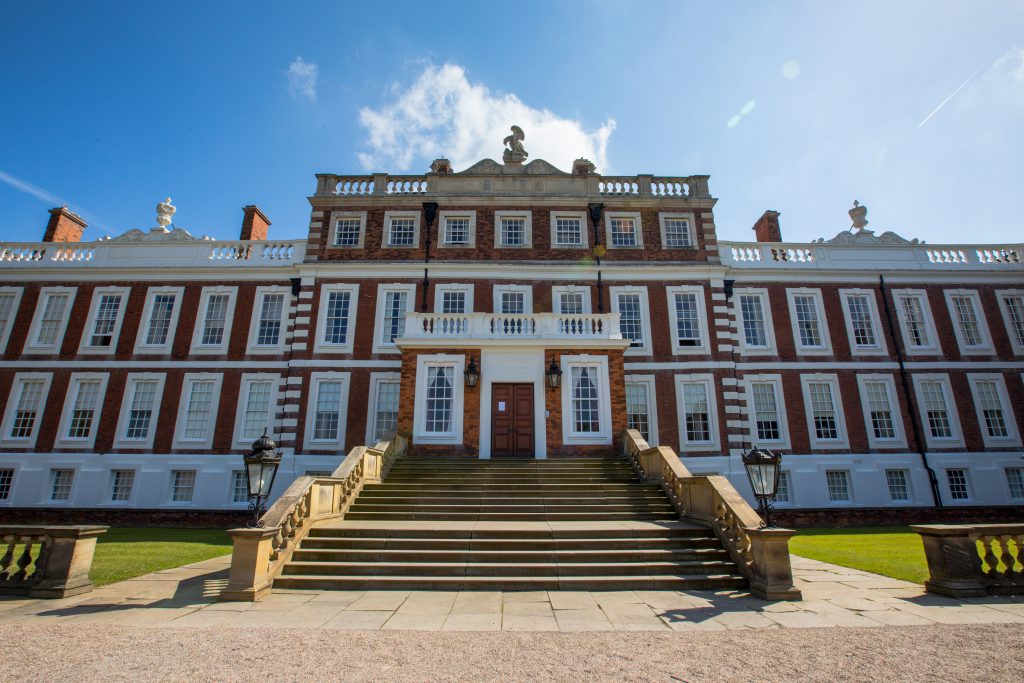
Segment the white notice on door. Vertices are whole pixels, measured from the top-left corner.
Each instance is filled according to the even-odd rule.
[[[505,402],[499,400],[498,405],[498,411],[500,412],[504,412],[506,408],[504,407],[506,406]]]

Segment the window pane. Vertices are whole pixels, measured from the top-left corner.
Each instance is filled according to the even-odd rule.
[[[66,501],[70,499],[74,477],[74,470],[68,469],[53,469],[51,472],[51,501]]]
[[[960,331],[962,340],[965,346],[979,346],[983,344],[978,319],[975,311],[973,298],[969,296],[953,296],[952,300],[957,324]]]
[[[389,242],[389,246],[414,246],[415,228],[415,219],[410,217],[408,218],[392,218],[390,223]]]
[[[129,410],[127,426],[125,435],[125,439],[147,439],[156,401],[156,391],[158,382],[154,380],[136,381],[133,386],[132,402]]]
[[[788,472],[780,472],[777,492],[775,497],[775,501],[780,502],[791,502],[791,492],[790,481]]]
[[[76,439],[85,439],[90,436],[93,420],[97,406],[100,384],[98,380],[78,381],[77,389],[68,429],[67,438]]]
[[[777,441],[782,439],[774,384],[770,383],[753,383],[751,386],[753,397],[757,435],[758,441]]]
[[[573,315],[582,314],[584,311],[584,302],[583,293],[579,292],[562,292],[559,297],[559,312],[562,314]]]
[[[381,343],[386,344],[393,344],[395,339],[403,335],[405,326],[405,315],[407,311],[407,292],[386,292],[385,298],[383,328]]]
[[[991,380],[985,380],[975,383],[979,407],[981,411],[988,436],[996,438],[1009,436],[1008,430],[998,388],[996,382]]]
[[[452,431],[452,416],[454,396],[453,380],[454,368],[450,366],[439,367],[433,366],[428,369],[428,380],[425,410],[425,431],[429,433],[447,433]]]
[[[946,474],[951,498],[955,500],[964,500],[969,498],[966,470],[960,469],[947,469]]]
[[[28,380],[22,382],[20,395],[11,426],[10,439],[31,438],[34,428],[35,422],[42,403],[44,384],[44,380]]]
[[[525,314],[525,293],[514,291],[502,291],[501,296],[500,305],[502,314]]]
[[[6,469],[0,469],[0,500],[5,500],[9,499],[13,484],[14,469],[4,468]]]
[[[219,345],[223,342],[229,298],[229,294],[212,294],[208,297],[200,345]]]
[[[154,295],[146,340],[145,344],[158,346],[166,344],[175,303],[176,296],[172,294],[160,294]]]
[[[342,383],[338,381],[321,381],[318,385],[317,401],[314,425],[314,440],[336,441],[339,437],[339,431],[341,404]]]
[[[644,343],[641,307],[641,295],[637,293],[619,293],[618,298],[618,307],[620,315],[620,329],[623,337],[631,341],[630,347],[643,347]]]
[[[350,292],[333,291],[328,293],[325,322],[324,323],[325,331],[324,344],[344,345],[347,341],[347,336],[349,320]]]
[[[466,312],[466,292],[460,291],[455,292],[449,291],[442,292],[442,314],[462,314]]]
[[[358,218],[341,218],[336,222],[335,246],[358,246],[361,229],[361,220]]]
[[[556,217],[556,244],[572,246],[575,245],[583,245],[581,219],[568,217]]]
[[[628,428],[637,430],[645,440],[650,440],[649,403],[648,392],[648,387],[646,383],[631,383],[625,384]]]
[[[890,497],[892,501],[905,501],[910,500],[909,489],[909,483],[906,470],[885,470],[886,479]]]
[[[284,299],[284,293],[263,294],[261,305],[256,345],[265,346],[273,346],[279,343],[282,324],[282,318]]]
[[[374,438],[378,441],[391,439],[396,430],[399,404],[399,397],[400,383],[396,381],[380,381],[377,386],[377,401],[375,411],[375,429]]]
[[[447,217],[445,225],[445,243],[451,245],[465,245],[469,243],[470,218],[466,217]]]
[[[599,406],[598,392],[596,382],[596,369],[592,367],[585,367],[573,366],[572,371],[572,403],[574,432],[579,433],[600,433]]]
[[[122,295],[102,295],[99,301],[89,346],[98,347],[109,347],[112,343],[113,335],[122,299]]]
[[[1009,326],[1011,333],[1019,346],[1024,346],[1024,296],[1012,296],[1004,299],[1005,305],[1007,310]],[[0,334],[2,334],[2,328],[0,328]]]
[[[811,402],[812,415],[816,438],[820,440],[839,440],[839,435],[831,384],[822,382],[812,382],[808,386]]]
[[[699,346],[701,342],[701,332],[698,317],[698,311],[697,294],[692,292],[677,292],[674,296],[678,345],[682,347],[692,347]]]
[[[232,502],[237,503],[246,502],[248,499],[248,486],[247,475],[245,471],[233,471],[232,475],[231,496]]]
[[[795,295],[794,300],[794,306],[796,314],[796,320],[800,343],[804,347],[822,347],[822,341],[819,324],[817,304],[814,296],[802,295]]]
[[[869,300],[866,295],[852,295],[846,298],[850,314],[851,328],[853,332],[855,345],[859,347],[877,347],[878,345],[875,334]]]
[[[172,502],[189,502],[193,500],[195,480],[195,471],[172,471]]]
[[[186,411],[183,433],[183,439],[200,440],[206,439],[210,427],[214,385],[214,381],[194,381],[191,385],[188,405]]]
[[[637,246],[636,224],[634,218],[611,218],[611,246]]]
[[[907,335],[908,344],[912,347],[930,346],[930,341],[925,320],[922,300],[916,296],[904,296],[899,299],[903,313]]]
[[[46,299],[36,338],[36,343],[47,346],[55,344],[69,299],[69,294],[49,294]]]
[[[850,499],[848,479],[848,473],[845,471],[826,471],[826,477],[829,499],[831,502],[848,502]]]
[[[740,302],[741,312],[743,323],[745,344],[749,347],[764,347],[768,346],[764,314],[761,297],[757,295],[740,295]]]
[[[525,245],[526,218],[502,218],[500,224],[500,244],[504,246],[520,246]]]
[[[930,435],[935,438],[952,438],[953,435],[949,413],[943,388],[941,383],[937,381],[923,381],[920,385],[923,396],[923,404],[925,409]]]
[[[891,407],[887,383],[871,381],[864,384],[872,432],[876,439],[895,439],[897,435]]]
[[[13,305],[15,296],[12,294],[0,294],[0,340],[4,335],[10,325],[13,314]]]
[[[665,234],[667,247],[692,247],[689,229],[688,221],[684,219],[665,219]]]
[[[1006,468],[1005,472],[1011,498],[1018,499],[1024,498],[1024,468]],[[2,485],[2,477],[0,477],[0,485]]]
[[[685,437],[685,442],[711,442],[710,425],[710,419],[707,395],[707,389],[706,384],[702,383],[687,383],[683,385]]]
[[[111,480],[111,501],[128,501],[130,497],[134,481],[135,470],[113,470]]]
[[[248,393],[240,438],[246,440],[259,438],[269,426],[270,410],[270,402],[272,391],[272,381],[253,381],[248,383]]]

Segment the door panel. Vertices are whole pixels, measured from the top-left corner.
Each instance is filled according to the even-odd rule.
[[[491,416],[492,436],[491,451],[492,457],[526,457],[534,455],[534,441],[533,384],[518,383],[514,384],[492,384],[492,399]]]

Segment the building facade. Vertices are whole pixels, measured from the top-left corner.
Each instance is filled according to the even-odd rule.
[[[784,453],[779,505],[800,508],[894,507],[1024,505],[1024,269],[1021,244],[933,246],[867,230],[864,206],[849,211],[855,228],[809,245],[782,242],[777,212],[767,211],[754,226],[756,242],[719,242],[707,177],[601,176],[582,158],[566,173],[539,159],[528,163],[520,142],[513,140],[502,164],[486,159],[459,173],[440,158],[424,176],[317,176],[307,240],[268,240],[269,220],[254,206],[245,207],[240,241],[198,239],[173,225],[171,200],[158,205],[158,227],[96,242],[79,242],[85,222],[65,209],[53,209],[43,242],[0,244],[0,508],[90,508],[148,510],[244,510],[247,503],[241,456],[267,428],[285,453],[275,490],[280,493],[296,475],[332,472],[348,450],[408,428],[417,455],[545,458],[611,452],[625,427],[638,428],[651,444],[673,447],[694,474],[720,473],[749,494],[739,455],[755,445]]]

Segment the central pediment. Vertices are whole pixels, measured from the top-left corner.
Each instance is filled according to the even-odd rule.
[[[555,167],[544,159],[537,159],[526,164],[514,163],[501,164],[491,159],[483,159],[463,171],[455,173],[454,175],[549,175],[566,176],[570,174]]]

